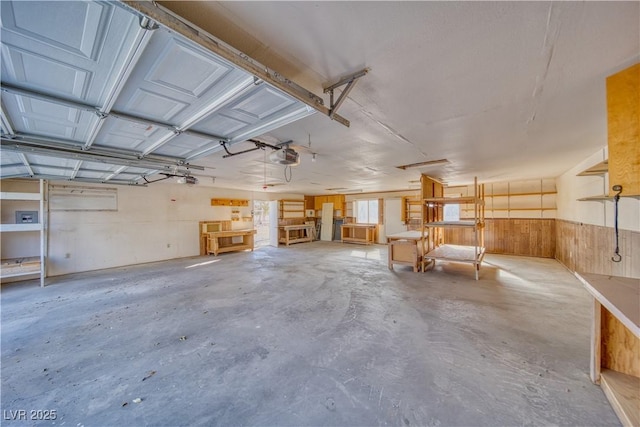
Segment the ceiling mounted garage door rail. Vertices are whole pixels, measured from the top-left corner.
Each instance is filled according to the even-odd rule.
[[[220,136],[188,129],[182,129],[177,126],[161,122],[114,110],[107,113],[100,111],[99,107],[94,106],[76,101],[72,101],[49,95],[0,83],[0,90],[4,92],[50,102],[60,105],[67,106],[79,110],[95,113],[101,119],[105,119],[109,117],[126,120],[142,124],[151,125],[170,130],[174,135],[185,134],[190,135],[204,139],[224,142],[228,142],[228,139]],[[148,149],[138,154],[140,158],[147,156],[153,149]],[[85,144],[82,148],[86,150],[90,148]],[[176,159],[177,162],[184,162],[184,159]],[[2,135],[10,139],[12,135]],[[157,142],[152,148],[157,148]],[[21,134],[24,136],[31,136],[27,134]]]
[[[232,63],[247,72],[275,87],[298,100],[313,108],[317,111],[346,126],[350,126],[350,121],[336,113],[337,107],[329,108],[324,105],[323,99],[282,76],[278,73],[266,67],[256,63],[251,59],[215,38],[154,1],[148,0],[143,1],[137,0],[120,0],[124,4],[189,39]]]

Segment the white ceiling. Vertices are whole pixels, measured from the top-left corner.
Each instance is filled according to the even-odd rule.
[[[207,168],[198,172],[201,184],[260,191],[264,183],[276,184],[267,191],[312,194],[333,193],[327,189],[343,188],[345,192],[407,189],[423,172],[452,184],[469,183],[475,175],[483,182],[555,177],[606,145],[605,77],[640,60],[640,2],[207,2],[160,2],[165,6],[254,59],[329,101],[322,89],[349,74],[369,67],[369,73],[360,79],[338,112],[352,123],[348,129],[319,112],[273,130],[251,135],[271,144],[292,140],[301,154],[301,165],[292,168],[291,182],[285,182],[284,167],[264,162],[265,151],[260,150],[226,159],[221,151],[197,159],[197,153],[211,143],[193,135],[181,134],[155,148],[158,138],[140,149],[145,153],[183,158],[196,157],[192,162]],[[194,92],[209,85],[196,79],[198,69],[188,78],[175,74],[183,52],[208,55],[195,48],[186,49],[168,32],[152,36],[111,108],[209,134],[222,132],[214,116],[207,116],[209,95],[197,96],[201,103],[193,102]],[[122,136],[122,120],[109,116],[100,128],[95,143],[100,147],[131,146],[130,140],[112,138],[109,132]],[[113,167],[107,176],[102,165],[84,161],[79,172],[100,179],[122,172],[130,179],[159,169]],[[2,1],[3,83],[25,88],[18,79],[6,80],[5,63],[11,41],[6,39],[6,3]],[[168,58],[162,90],[144,87],[151,70],[162,70],[162,55]],[[80,101],[106,107],[105,87],[96,88],[95,94],[85,90]],[[396,169],[398,165],[447,158],[448,164],[406,170]],[[159,92],[184,107],[172,109],[140,94]],[[140,36],[133,30],[118,32],[120,39],[104,37],[116,44]],[[19,101],[3,92],[3,109],[10,114],[14,100],[19,111]],[[7,160],[3,149],[3,174],[23,160],[18,157]],[[109,71],[104,79],[112,75],[112,64],[94,65],[96,73]],[[60,159],[58,167],[75,168],[78,162]],[[74,22],[59,21],[58,28],[65,37],[64,28],[74,27]],[[171,85],[179,81],[180,90],[192,92],[177,97]],[[234,151],[255,147],[249,143],[239,143],[229,148]],[[125,52],[114,48],[112,56],[116,62]],[[46,84],[26,86],[48,92]],[[267,108],[270,102],[258,103],[256,108]],[[145,137],[136,134],[135,139],[145,144]],[[239,73],[237,84],[243,83],[244,74]],[[132,25],[126,18],[121,25]]]

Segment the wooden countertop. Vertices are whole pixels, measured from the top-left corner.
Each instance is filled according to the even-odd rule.
[[[225,231],[209,232],[205,234],[207,234],[214,237],[230,237],[239,236],[247,234],[256,234],[257,231],[254,229],[240,229],[238,230],[231,230]]]
[[[387,235],[387,240],[397,240],[401,239],[412,240],[418,240],[422,239],[423,235],[421,231],[413,230],[401,232]],[[428,234],[425,230],[424,237],[428,237]]]
[[[294,225],[289,225],[279,226],[279,228],[286,230],[297,230],[309,228],[313,229],[316,226],[309,224],[298,224]]]
[[[576,272],[575,275],[583,284],[588,291],[610,312],[628,328],[635,336],[640,338],[640,279]]]

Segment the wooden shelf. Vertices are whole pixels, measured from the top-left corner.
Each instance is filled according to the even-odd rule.
[[[480,264],[484,256],[485,248],[481,247],[468,246],[444,244],[437,247],[426,254],[425,258],[440,260],[456,261],[461,262],[476,262]]]
[[[485,214],[484,185],[477,182],[477,178],[474,177],[473,196],[453,197],[430,197],[424,198],[425,210],[431,209],[432,215],[423,221],[423,232],[427,229],[429,242],[428,246],[430,250],[423,256],[423,265],[429,263],[434,266],[436,260],[473,263],[474,267],[475,279],[479,280],[479,271],[484,255],[484,222]],[[448,228],[470,228],[474,236],[473,246],[468,246],[449,244],[445,244],[444,230]],[[443,221],[444,207],[448,204],[474,204],[473,209],[469,209],[473,214],[473,218],[454,221]]]
[[[483,222],[472,220],[461,220],[459,221],[436,221],[425,224],[425,226],[430,227],[483,227]]]
[[[42,224],[38,223],[28,223],[26,224],[0,224],[0,232],[13,232],[34,231],[42,231]]]
[[[24,200],[39,201],[40,199],[40,193],[35,193],[13,192],[0,192],[0,199],[5,200],[21,200],[26,201]]]
[[[541,191],[537,192],[533,192],[511,193],[507,193],[489,194],[485,195],[485,198],[492,197],[502,197],[525,196],[531,196],[550,195],[557,194],[557,191]]]
[[[577,176],[600,176],[605,175],[608,171],[608,160],[604,160],[604,161],[592,166],[577,174]]]
[[[425,198],[424,202],[428,204],[432,203],[439,204],[469,204],[484,205],[484,200],[479,198],[471,197],[440,197],[438,198]]]
[[[249,205],[249,200],[241,199],[211,199],[211,206],[233,206],[248,207]]]
[[[600,375],[601,385],[604,392],[623,425],[629,427],[640,426],[640,378],[607,369],[603,369]]]
[[[40,274],[41,266],[41,262],[40,257],[28,257],[26,258],[6,259],[1,261],[2,278],[16,277],[20,276],[35,275]]]
[[[597,195],[595,196],[590,196],[577,199],[579,201],[600,201],[613,200],[613,197],[611,197],[607,195]]]
[[[584,273],[575,273],[576,277],[580,280],[588,291],[608,310],[618,318],[635,336],[640,338],[640,279],[627,278],[614,276]]]
[[[295,218],[302,219],[306,218],[305,202],[303,199],[297,200],[283,199],[279,201],[279,219],[291,219]]]

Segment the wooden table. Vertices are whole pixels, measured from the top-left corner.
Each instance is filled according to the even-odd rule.
[[[640,426],[640,279],[584,273],[575,273],[576,277],[581,281],[587,290],[594,298],[591,339],[590,377],[593,382],[601,385],[604,392],[623,425],[628,426]]]
[[[427,236],[426,231],[423,236],[422,231],[412,230],[401,232],[387,235],[388,251],[388,268],[393,271],[393,264],[397,264],[408,265],[413,267],[414,272],[418,272],[420,269],[424,270],[423,260],[424,250],[424,240]]]
[[[341,227],[341,242],[346,243],[370,244],[375,243],[375,232],[378,226],[374,224],[343,224]]]
[[[313,239],[313,235],[312,233],[315,226],[310,224],[299,224],[297,225],[293,225],[279,226],[280,234],[279,239],[279,243],[283,243],[287,246],[293,243],[311,242]],[[293,231],[293,237],[292,237],[291,233]]]
[[[256,230],[252,229],[244,229],[242,230],[220,231],[207,233],[207,253],[209,254],[213,253],[216,257],[219,253],[226,252],[248,250],[254,251],[254,235],[256,234]],[[234,242],[234,238],[238,238],[238,237],[242,238],[242,242]]]

